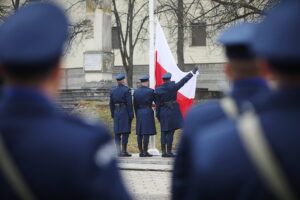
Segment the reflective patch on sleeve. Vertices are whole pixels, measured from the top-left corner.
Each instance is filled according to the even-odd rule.
[[[104,167],[111,163],[116,157],[116,153],[114,144],[111,142],[109,142],[105,144],[98,149],[95,155],[95,159],[96,165],[100,167]]]
[[[238,116],[239,112],[238,108],[234,100],[235,99],[233,99],[229,97],[227,97],[223,98],[220,102],[221,107],[223,110],[223,111],[227,116],[227,117],[235,119],[233,118],[236,118]]]

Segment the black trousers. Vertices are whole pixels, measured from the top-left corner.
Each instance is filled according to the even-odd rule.
[[[161,132],[161,145],[167,145],[168,149],[172,149],[173,140],[174,134],[175,131],[173,130],[171,131],[167,131]]]
[[[137,134],[137,139],[138,145],[140,152],[147,149],[148,149],[150,135],[145,135],[139,134],[138,136]],[[144,146],[144,149],[143,148]]]
[[[120,144],[122,144],[122,150],[126,152],[127,151],[127,147],[129,135],[129,133],[125,133],[121,134],[116,134],[115,137],[115,142],[117,147],[117,151],[120,152],[121,152]]]

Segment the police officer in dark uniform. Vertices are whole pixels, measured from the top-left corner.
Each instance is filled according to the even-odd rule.
[[[129,157],[132,155],[127,152],[127,147],[129,135],[131,132],[131,124],[134,117],[134,113],[133,109],[131,89],[125,85],[126,81],[124,73],[120,73],[115,77],[119,85],[111,89],[110,96],[110,106],[111,116],[114,120],[115,143],[117,147],[118,155],[122,157]],[[122,140],[122,151],[120,146]]]
[[[156,133],[155,121],[154,116],[154,112],[152,108],[152,105],[155,100],[155,96],[154,91],[153,89],[149,88],[149,76],[147,75],[140,78],[141,85],[134,93],[134,107],[136,115],[136,130],[138,146],[140,152],[139,156],[142,157],[152,157],[152,155],[148,153],[148,149],[149,139],[150,135],[155,135]]]
[[[242,199],[258,199],[262,200],[273,199],[300,199],[300,164],[299,160],[300,152],[299,146],[300,136],[299,120],[300,116],[300,71],[300,2],[293,0],[283,1],[267,14],[266,18],[258,26],[253,44],[253,49],[258,58],[259,66],[267,71],[271,72],[277,81],[278,89],[265,98],[260,98],[259,102],[239,117],[237,121],[229,120],[206,128],[197,134],[192,147],[192,162],[193,178],[190,185],[190,198],[184,199]]]
[[[250,46],[255,32],[256,24],[250,23],[242,23],[231,27],[222,32],[218,40],[222,44],[225,46],[225,51],[229,61],[224,65],[224,70],[228,78],[232,83],[232,89],[228,95],[220,101],[215,101],[201,104],[192,109],[188,114],[185,123],[184,128],[178,150],[177,156],[175,160],[175,165],[173,175],[173,182],[172,189],[173,199],[184,199],[188,188],[188,179],[193,177],[190,168],[190,156],[191,152],[190,148],[190,144],[194,139],[197,129],[212,126],[219,121],[228,118],[235,118],[241,113],[245,102],[254,102],[258,96],[266,96],[271,92],[266,81],[263,76],[262,70],[255,64],[255,57],[251,51]]]
[[[3,72],[1,65],[0,68],[0,100],[1,102],[2,90],[2,89],[4,85],[4,79],[3,74],[2,70]]]
[[[156,96],[156,116],[160,122],[161,128],[161,141],[162,157],[174,157],[172,150],[173,137],[175,130],[182,128],[183,118],[179,108],[179,104],[176,102],[177,96],[177,91],[185,85],[193,76],[198,70],[198,68],[194,68],[191,73],[189,73],[184,77],[177,83],[171,80],[172,74],[167,72],[162,77],[164,83],[160,86],[156,88],[155,92]],[[166,149],[166,144],[167,146],[167,152]]]
[[[0,111],[0,199],[115,199],[130,199],[122,183],[116,164],[116,160],[113,155],[114,147],[108,130],[101,125],[93,125],[86,123],[79,119],[64,114],[56,109],[53,99],[57,93],[57,89],[60,83],[61,67],[60,63],[64,48],[64,44],[68,37],[68,21],[63,10],[51,3],[34,3],[21,8],[5,20],[0,29],[0,49],[6,49],[0,52],[0,62],[4,69],[5,85]]]

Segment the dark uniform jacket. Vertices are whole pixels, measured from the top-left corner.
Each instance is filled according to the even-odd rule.
[[[155,100],[154,90],[148,87],[142,86],[141,87],[137,89],[134,93],[134,107],[136,115],[136,121],[137,119],[136,126],[136,134],[147,134],[152,135],[156,134],[156,129],[155,125],[154,112],[152,108],[152,104]]]
[[[131,131],[131,123],[134,116],[132,101],[131,89],[123,84],[120,84],[116,87],[111,89],[110,96],[110,104],[111,116],[114,120],[114,130],[115,134],[130,133]]]
[[[177,98],[177,93],[179,89],[193,77],[193,73],[189,73],[177,83],[173,81],[169,83],[165,83],[162,85],[156,88],[155,92],[156,94],[156,115],[161,125],[161,131],[170,131],[182,128],[183,118],[179,108],[179,104],[176,102]]]
[[[2,90],[3,90],[1,86],[0,87],[0,101],[1,103],[2,95]]]
[[[177,156],[175,160],[175,165],[173,175],[172,192],[173,190],[173,199],[184,199],[186,194],[187,187],[187,180],[194,175],[188,170],[190,166],[190,144],[193,139],[194,141],[195,134],[198,134],[197,130],[202,129],[213,124],[217,123],[218,121],[226,119],[227,117],[222,108],[219,101],[215,101],[198,105],[192,109],[188,114],[184,125],[184,129],[183,133],[182,133]],[[257,99],[263,98],[269,95],[271,91],[267,84],[265,80],[258,78],[252,78],[252,79],[236,81],[233,85],[233,89],[229,96],[234,100],[240,112],[242,112],[244,102],[248,101],[252,103],[256,103]]]
[[[113,152],[114,147],[108,132],[103,126],[98,126],[90,125],[74,117],[67,116],[56,110],[54,105],[38,91],[16,88],[4,90],[3,102],[0,105],[0,131],[11,156],[15,162],[30,189],[38,199],[102,199],[130,199],[122,183],[116,164],[114,157],[109,152]],[[6,180],[0,170],[0,199],[18,199],[16,194]]]
[[[197,152],[197,155],[192,153],[192,164],[191,169],[194,169],[194,178],[191,182],[192,190],[188,193],[191,195],[189,199],[206,199],[204,200],[217,199],[266,200],[276,199],[263,181],[253,164],[241,141],[238,131],[236,121],[228,120],[230,121],[223,121],[200,132],[194,140],[192,152]],[[299,144],[300,138],[300,125],[299,121],[300,117],[300,89],[287,89],[284,91],[280,91],[271,95],[260,105],[255,108],[260,121],[264,136],[271,147],[272,151],[279,163],[280,168],[282,169],[294,193],[296,193],[298,198],[300,197],[300,174],[299,170],[300,166],[299,158],[300,154]]]

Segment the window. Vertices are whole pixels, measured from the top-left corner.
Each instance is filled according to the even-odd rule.
[[[206,35],[207,37],[206,30],[206,24],[204,23],[194,23],[196,24],[191,24],[191,29],[192,41],[191,46],[206,46]]]
[[[27,2],[31,3],[32,2],[41,2],[41,0],[27,0]]]
[[[119,33],[118,27],[112,27],[112,48],[114,49],[118,49],[120,48]]]

